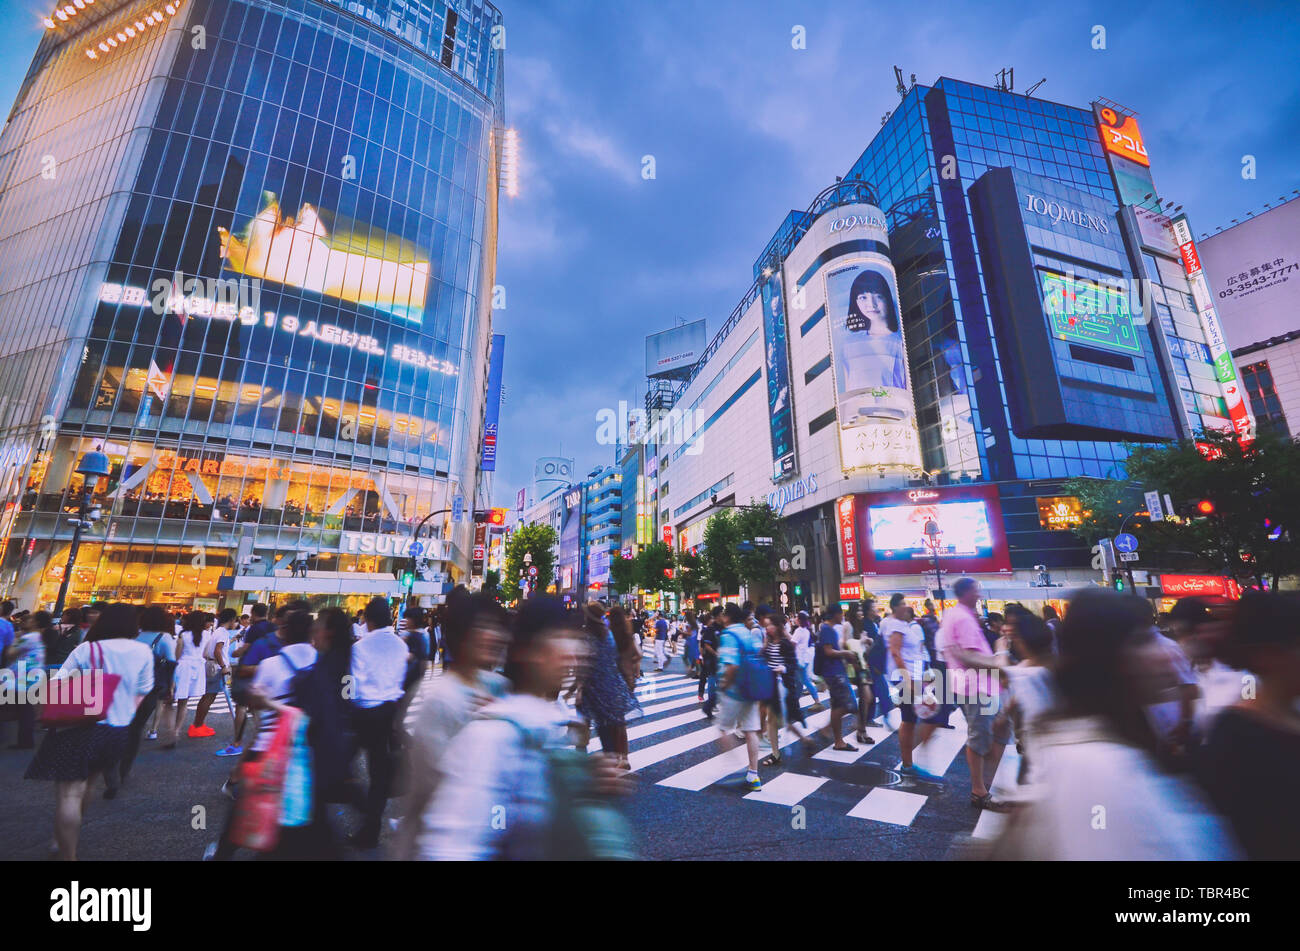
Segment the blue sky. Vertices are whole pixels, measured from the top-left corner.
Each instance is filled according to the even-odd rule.
[[[1106,96],[1138,112],[1160,193],[1184,205],[1198,236],[1300,188],[1300,28],[1291,3],[889,3],[846,0],[665,2],[661,0],[498,0],[505,18],[507,117],[521,141],[520,196],[503,202],[497,279],[508,295],[495,327],[507,337],[496,503],[510,504],[540,455],[576,456],[580,472],[612,461],[612,448],[596,445],[596,412],[642,396],[645,335],[672,326],[676,318],[706,318],[712,335],[749,284],[752,261],[790,208],[801,208],[860,154],[897,100],[892,65],[928,85],[941,75],[989,84],[1002,66],[1014,66],[1017,91],[1046,76],[1036,96],[1079,106]],[[39,36],[44,5],[1,0],[0,93],[11,104]],[[1242,180],[1242,157],[1256,159],[1257,178]],[[805,27],[806,49],[792,49],[792,28]],[[1093,28],[1106,29],[1106,50],[1093,50]],[[655,158],[655,179],[642,179],[642,158]]]

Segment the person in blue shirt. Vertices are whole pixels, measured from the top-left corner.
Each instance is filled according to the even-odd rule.
[[[746,626],[749,612],[733,603],[727,603],[723,614],[726,625],[720,638],[719,663],[722,672],[718,683],[722,694],[718,724],[723,733],[738,731],[744,736],[748,758],[748,768],[744,784],[752,791],[762,790],[757,768],[761,726],[760,703],[745,699],[735,682],[743,653],[761,655],[764,635],[756,628],[752,629]]]
[[[818,633],[818,642],[815,664],[816,673],[825,681],[830,698],[831,708],[830,724],[836,750],[857,752],[857,748],[844,741],[841,734],[843,717],[853,708],[854,698],[848,680],[845,661],[855,661],[856,655],[851,651],[842,649],[839,626],[843,619],[843,611],[839,603],[831,603],[823,613],[823,621]]]
[[[12,600],[4,600],[0,605],[0,659],[14,645],[15,637],[15,629],[11,619],[15,604]]]

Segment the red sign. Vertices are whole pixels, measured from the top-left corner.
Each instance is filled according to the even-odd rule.
[[[862,596],[862,586],[860,582],[841,582],[839,586],[840,598],[841,601],[849,601],[860,600]]]
[[[1206,459],[1211,460],[1222,458],[1224,454],[1217,446],[1198,440],[1195,444],[1197,449]]]
[[[1194,275],[1201,270],[1201,266],[1196,248],[1194,242],[1189,241],[1179,248],[1186,272],[1190,275]]]
[[[844,574],[859,574],[855,502],[855,496],[847,496],[837,501],[837,515]]]
[[[673,529],[671,525],[664,525],[662,531],[663,542],[671,548],[673,541]]]
[[[1165,574],[1160,576],[1161,586],[1163,595],[1180,597],[1191,596],[1219,596],[1235,600],[1240,598],[1240,587],[1230,578],[1219,576],[1182,575]]]
[[[1104,146],[1107,151],[1131,160],[1147,167],[1151,165],[1135,116],[1120,116],[1111,107],[1103,107],[1099,113],[1101,121],[1099,128]]]

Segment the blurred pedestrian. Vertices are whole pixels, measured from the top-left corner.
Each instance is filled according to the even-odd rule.
[[[1160,769],[1156,755],[1157,738],[1144,710],[1164,684],[1167,673],[1164,649],[1154,641],[1149,606],[1137,598],[1098,587],[1075,594],[1059,630],[1060,653],[1056,679],[1060,702],[1056,712],[1040,721],[1039,739],[1031,751],[1043,781],[1037,796],[1013,814],[993,849],[993,857],[1040,860],[1199,860],[1233,858],[1238,854],[1231,834],[1191,784]]]
[[[1210,796],[1231,825],[1248,858],[1297,861],[1300,854],[1300,722],[1300,597],[1291,592],[1248,592],[1243,595],[1225,652],[1230,661],[1253,672],[1254,676],[1242,684],[1237,701],[1222,711],[1211,725],[1208,740],[1197,758],[1199,775]]]

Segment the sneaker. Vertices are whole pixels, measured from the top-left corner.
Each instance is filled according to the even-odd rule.
[[[210,737],[215,735],[215,729],[209,726],[205,725],[199,728],[199,736],[206,737]]]
[[[202,861],[214,861],[218,845],[216,842],[211,842],[206,846],[203,854]]]
[[[158,736],[157,731],[151,731],[147,734],[146,739],[152,741],[157,740]]]
[[[232,744],[220,750],[216,751],[215,755],[225,757],[242,755],[244,747]]]
[[[915,765],[910,766],[901,766],[899,769],[900,774],[906,777],[926,782],[937,783],[943,783],[942,777]]]
[[[191,738],[200,738],[206,735],[201,729],[192,725],[187,728],[187,736]]]
[[[752,776],[747,775],[744,782],[747,789],[754,792],[761,791],[762,787],[760,778],[756,774]]]

